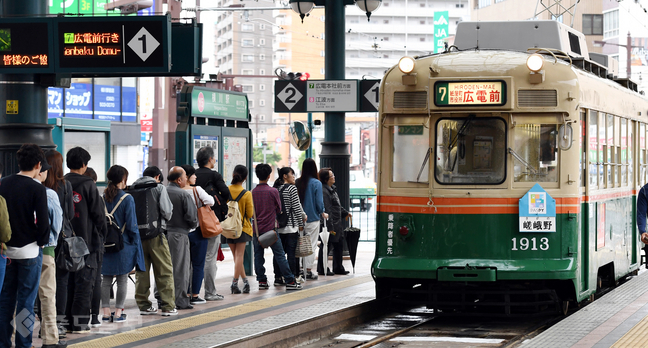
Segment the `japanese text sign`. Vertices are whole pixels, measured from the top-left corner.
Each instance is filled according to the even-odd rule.
[[[437,81],[434,85],[434,99],[435,105],[440,107],[447,106],[500,106],[506,104],[506,83],[503,81],[461,81],[453,82]]]

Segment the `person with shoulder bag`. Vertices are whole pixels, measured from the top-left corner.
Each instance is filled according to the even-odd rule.
[[[203,237],[200,225],[198,227],[190,231],[189,235],[190,249],[190,254],[192,273],[190,288],[187,293],[191,295],[190,303],[193,305],[206,303],[206,300],[199,296],[204,276],[205,260],[209,239]],[[206,193],[200,186],[195,186],[196,182],[195,170],[193,166],[187,165],[181,165],[188,177],[187,184],[183,189],[189,192],[193,198],[192,201],[197,209],[202,207],[203,205],[210,206],[214,204],[214,198]]]
[[[296,256],[296,251],[297,245],[300,235],[304,233],[304,223],[306,220],[301,204],[295,184],[295,174],[293,169],[289,167],[283,167],[278,172],[278,178],[275,182],[274,186],[279,192],[282,205],[282,213],[277,217],[278,225],[278,232],[283,246],[287,256],[287,261],[294,276],[298,279],[299,273],[298,264]],[[277,262],[273,258],[273,268],[275,277],[274,286],[286,285],[280,272],[280,268]],[[310,238],[307,243],[310,247]]]
[[[202,187],[215,201],[211,208],[220,222],[224,220],[228,213],[228,207],[227,202],[230,195],[229,189],[225,183],[222,175],[215,169],[216,161],[214,150],[208,146],[199,149],[196,155],[196,160],[199,167],[196,171],[196,186]],[[224,297],[216,292],[216,279],[218,268],[217,264],[219,251],[221,247],[221,236],[208,238],[207,252],[205,257],[204,276],[205,300],[209,301],[222,300]]]
[[[252,196],[251,192],[244,189],[243,184],[247,179],[248,175],[248,169],[243,165],[235,165],[232,176],[232,183],[229,187],[230,195],[229,202],[239,208],[239,217],[242,222],[240,236],[234,239],[227,238],[225,230],[227,223],[237,220],[233,216],[228,218],[222,223],[224,231],[220,242],[229,244],[234,261],[234,273],[231,288],[231,294],[250,293],[250,286],[245,271],[243,263],[246,244],[252,240],[252,229],[250,221],[254,214],[254,209]],[[238,286],[238,281],[241,277],[244,285],[242,291]]]
[[[328,267],[324,268],[325,260],[328,260],[328,255],[324,255],[321,247],[319,253],[317,270],[319,275],[324,275],[324,271],[328,275],[346,275],[350,273],[344,269],[343,262],[344,228],[345,230],[344,221],[352,215],[342,207],[340,201],[335,184],[335,176],[330,168],[323,168],[319,173],[319,177],[322,184],[325,209],[328,213],[328,219],[323,219],[330,234],[328,242],[328,250],[333,250],[333,271],[329,270]]]
[[[123,191],[126,186],[128,175],[127,169],[118,165],[113,165],[106,174],[108,185],[104,193],[105,208],[112,213],[115,222],[122,232],[123,248],[116,252],[105,252],[101,272],[103,277],[102,284],[101,300],[103,309],[103,321],[118,322],[126,321],[127,317],[123,311],[127,291],[128,275],[132,270],[143,271],[145,268],[143,252],[140,239],[135,209],[135,202],[132,196]],[[111,314],[110,305],[110,291],[115,277],[117,285],[115,312]]]
[[[282,276],[285,282],[286,290],[299,290],[303,287],[296,280],[288,264],[282,242],[278,237],[277,232],[277,221],[276,217],[282,212],[281,207],[281,203],[278,191],[274,188],[269,186],[267,183],[272,173],[271,167],[267,164],[257,164],[255,170],[259,183],[252,192],[255,208],[255,220],[254,224],[255,234],[253,238],[255,270],[260,291],[269,287],[265,273],[264,261],[264,247],[271,247],[274,256],[273,259],[277,262]],[[266,237],[269,242],[263,242]]]

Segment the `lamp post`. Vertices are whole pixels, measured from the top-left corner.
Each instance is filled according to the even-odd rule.
[[[626,69],[627,77],[629,80],[631,77],[631,49],[634,48],[640,48],[643,46],[633,46],[631,43],[631,36],[630,32],[628,32],[627,39],[627,44],[625,45],[603,41],[599,41],[597,40],[593,42],[595,45],[599,45],[599,47],[602,47],[606,45],[612,45],[626,48],[627,56],[627,65]]]
[[[324,6],[325,10],[325,79],[330,80],[345,80],[345,6],[355,4],[367,13],[368,21],[372,12],[376,10],[381,4],[382,0],[289,0],[291,7],[303,20],[315,6]],[[325,112],[325,136],[320,157],[320,167],[330,167],[337,177],[336,184],[342,206],[349,210],[349,157],[348,144],[345,140],[345,112]]]

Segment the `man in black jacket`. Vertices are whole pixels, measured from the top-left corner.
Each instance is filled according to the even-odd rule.
[[[65,177],[73,186],[74,218],[70,221],[76,235],[84,239],[90,253],[85,259],[86,267],[76,272],[70,272],[67,285],[69,294],[65,313],[59,313],[59,318],[64,314],[65,318],[64,324],[68,332],[77,333],[89,332],[88,321],[89,323],[91,301],[95,279],[100,272],[98,268],[98,258],[103,249],[103,243],[107,231],[105,221],[104,203],[92,178],[83,175],[91,158],[90,154],[84,149],[80,147],[76,147],[69,150],[66,157],[66,163],[70,171]]]
[[[11,340],[14,330],[12,320],[16,312],[15,341],[15,347],[32,347],[33,326],[29,324],[35,322],[34,309],[34,303],[38,292],[42,263],[42,246],[49,242],[50,228],[46,189],[33,179],[40,173],[41,168],[47,169],[50,167],[45,160],[44,154],[37,144],[24,144],[18,151],[16,155],[20,172],[4,178],[0,184],[0,195],[6,199],[7,209],[12,233],[11,238],[6,244],[7,248],[6,255],[12,262],[7,262],[4,282],[0,296],[0,347],[12,347]]]
[[[213,149],[210,147],[203,147],[198,150],[196,157],[197,162],[200,168],[196,170],[196,185],[202,187],[206,192],[214,197],[215,204],[212,208],[221,222],[227,210],[227,201],[230,195],[229,189],[225,183],[221,174],[214,169],[216,161]],[[217,293],[215,284],[217,271],[217,257],[221,242],[220,236],[209,238],[204,269],[205,299],[209,301],[218,300],[222,300],[223,296]]]

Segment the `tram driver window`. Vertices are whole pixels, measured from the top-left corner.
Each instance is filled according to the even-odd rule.
[[[557,182],[558,177],[557,168],[558,151],[557,144],[558,125],[550,124],[519,124],[513,130],[513,144],[512,148],[517,156],[513,156],[514,176],[515,182]]]
[[[429,151],[430,147],[429,132],[429,128],[422,125],[423,120],[420,125],[406,125],[393,127],[393,170],[392,177],[394,182],[415,182],[428,183],[429,164],[431,160]]]
[[[474,116],[464,118],[442,119],[436,125],[435,174],[437,182],[441,184],[501,184],[505,179],[506,143],[506,129],[504,121],[498,118],[478,118]]]

